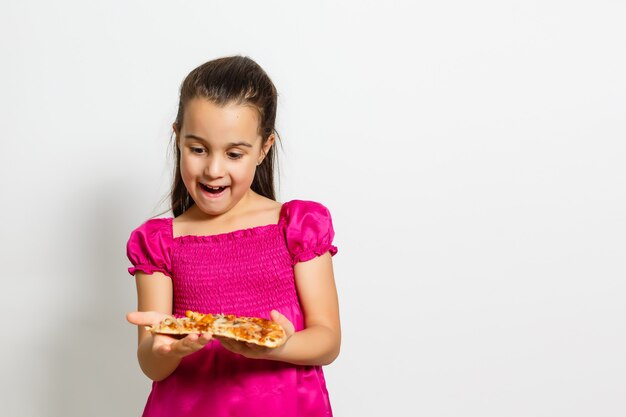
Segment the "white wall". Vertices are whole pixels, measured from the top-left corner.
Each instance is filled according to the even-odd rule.
[[[0,352],[0,401],[3,416],[139,416],[150,387],[135,361],[135,331],[123,318],[135,305],[134,280],[126,273],[125,243],[131,230],[165,206],[158,203],[167,191],[171,167],[166,156],[180,82],[189,71],[206,60],[235,53],[253,57],[270,73],[280,92],[279,130],[283,138],[281,200],[304,198],[322,201],[332,210],[340,253],[335,259],[345,337],[340,358],[325,370],[336,416],[466,416],[470,417],[617,416],[626,415],[626,324],[625,318],[626,154],[626,5],[617,1],[354,1],[309,3],[268,1],[18,1],[0,5],[1,218],[0,257],[2,268],[1,312],[5,322]]]

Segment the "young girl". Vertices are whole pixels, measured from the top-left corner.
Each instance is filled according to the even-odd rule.
[[[208,62],[193,70],[182,83],[178,112],[173,128],[175,135],[176,168],[171,203],[174,218],[156,218],[149,220],[133,231],[127,245],[128,256],[133,266],[128,270],[136,279],[139,311],[127,314],[128,321],[139,326],[138,359],[143,372],[154,381],[143,415],[148,417],[163,416],[331,416],[332,412],[321,367],[335,361],[340,349],[340,324],[331,257],[337,250],[332,243],[334,233],[329,211],[317,202],[294,200],[281,204],[275,201],[273,178],[275,147],[276,89],[264,70],[248,57],[227,57]],[[168,315],[183,316],[186,310],[268,318],[282,325],[288,336],[287,342],[277,349],[261,348],[239,342],[212,339],[210,334],[190,335],[180,340],[147,332],[143,326],[156,324]]]

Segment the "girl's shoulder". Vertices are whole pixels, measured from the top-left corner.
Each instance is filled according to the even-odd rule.
[[[127,255],[134,267],[129,268],[129,272],[132,276],[138,271],[150,274],[156,271],[164,273],[170,277],[170,255],[169,251],[172,241],[172,218],[154,218],[146,221],[132,231],[126,245]]]
[[[282,203],[283,208],[284,207],[288,207],[307,208],[307,207],[311,208],[311,207],[315,208],[324,207],[320,202],[309,200],[297,199],[293,199]]]
[[[324,205],[318,202],[305,200],[292,200],[283,204],[281,210],[279,224],[284,230],[288,249],[292,256],[292,262],[294,263],[307,261],[328,251],[333,255],[337,252],[337,248],[333,245],[333,241],[335,233],[330,212]]]
[[[162,218],[152,218],[147,220],[136,228],[131,232],[131,237],[134,235],[143,235],[149,237],[154,237],[158,236],[165,239],[172,237],[172,224],[173,218],[169,217]]]
[[[298,199],[288,201],[282,204],[280,216],[282,220],[283,218],[287,219],[291,216],[298,215],[306,215],[306,214],[327,216],[330,217],[330,213],[327,207],[320,203],[315,201],[305,200],[296,200]]]

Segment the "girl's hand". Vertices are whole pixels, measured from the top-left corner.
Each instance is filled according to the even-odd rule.
[[[293,324],[283,315],[275,310],[271,310],[271,319],[282,326],[285,331],[287,339],[284,344],[277,348],[268,348],[250,343],[237,341],[230,339],[217,336],[215,338],[228,350],[248,358],[255,359],[268,359],[279,360],[281,351],[295,332]]]
[[[152,352],[159,356],[183,358],[203,348],[212,338],[212,334],[201,334],[203,335],[191,334],[180,340],[166,335],[154,334],[152,337]],[[164,319],[171,316],[163,313],[155,312],[133,312],[127,314],[127,320],[131,323],[140,326],[152,326],[158,324]]]

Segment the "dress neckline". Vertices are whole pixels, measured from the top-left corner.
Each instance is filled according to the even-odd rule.
[[[174,236],[173,227],[173,217],[167,217],[169,235],[174,241],[189,242],[218,241],[224,240],[264,234],[272,230],[280,227],[283,222],[284,214],[284,210],[287,203],[283,203],[280,209],[278,222],[262,225],[239,229],[222,233],[207,235],[184,235]]]

